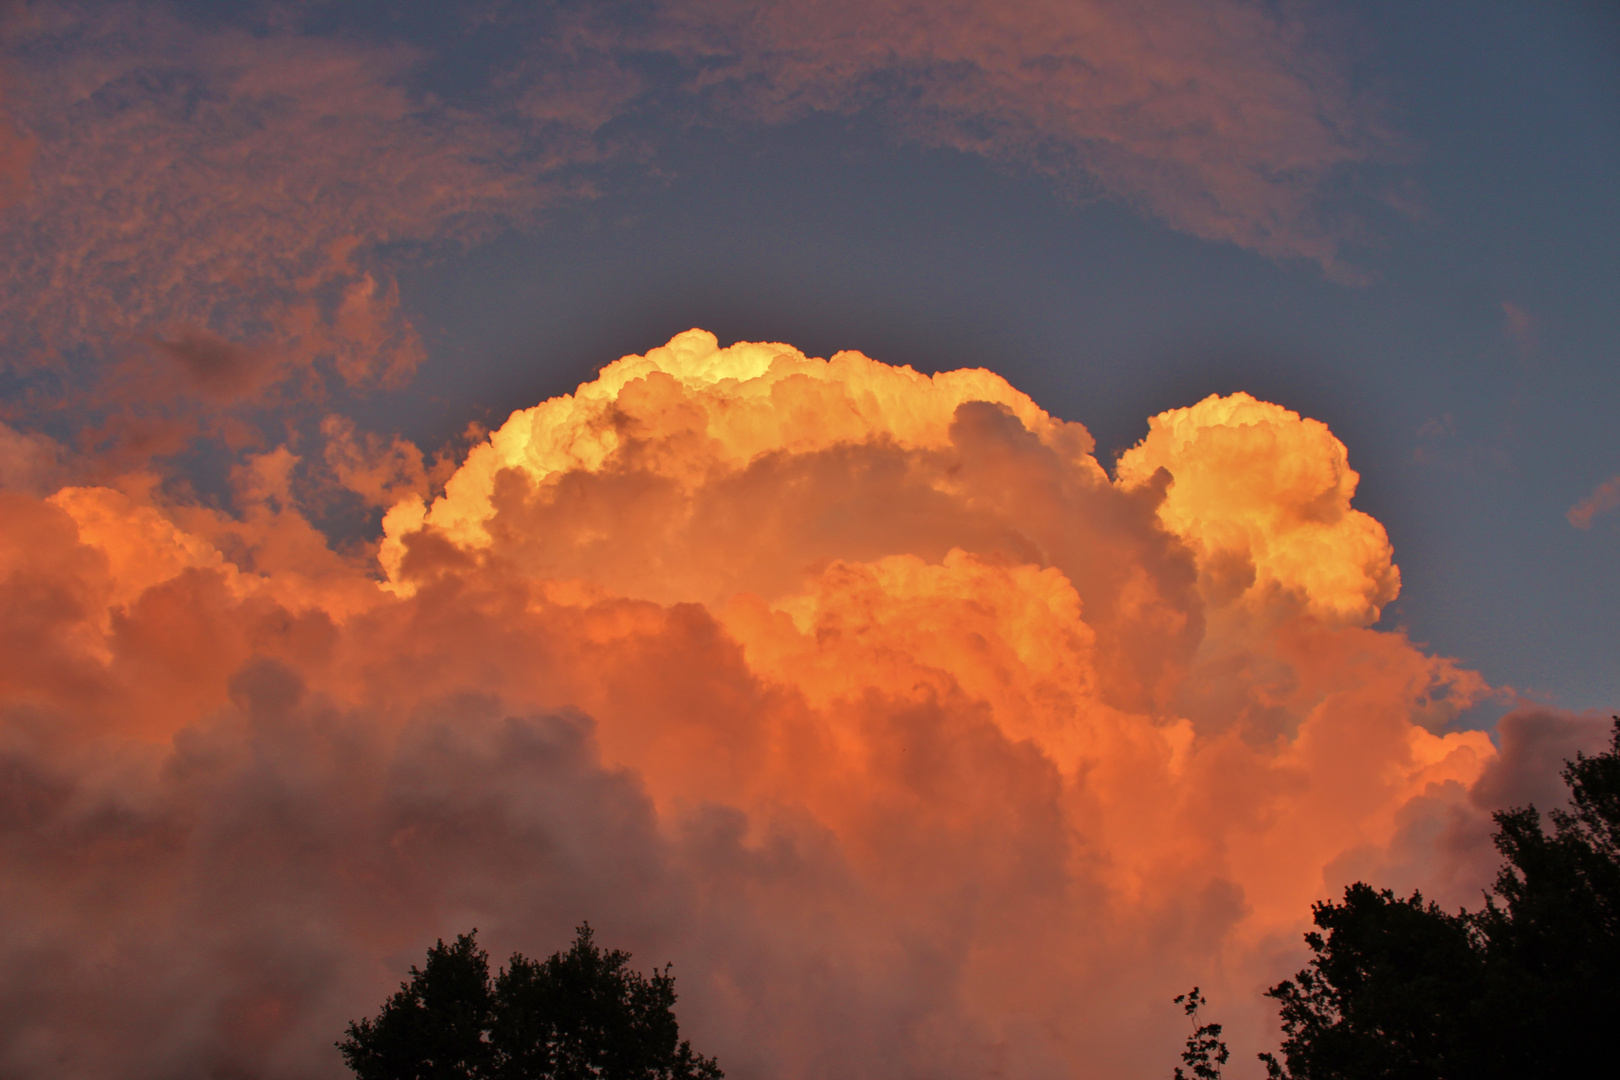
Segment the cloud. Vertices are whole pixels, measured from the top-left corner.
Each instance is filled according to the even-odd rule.
[[[677,961],[683,1029],[734,1076],[1131,1075],[1172,1056],[1185,1031],[1168,998],[1196,981],[1219,994],[1235,1047],[1257,1050],[1271,1030],[1256,990],[1290,969],[1309,906],[1366,867],[1439,867],[1459,891],[1483,885],[1489,868],[1443,855],[1432,821],[1473,837],[1486,819],[1480,778],[1534,773],[1533,756],[1448,724],[1486,689],[1478,676],[1369,624],[1399,585],[1382,530],[1349,505],[1356,484],[1342,445],[1319,423],[1240,395],[1161,414],[1111,477],[1088,436],[984,369],[925,376],[848,352],[822,361],[780,344],[732,345],[694,330],[645,355],[622,358],[574,393],[518,412],[439,479],[410,447],[328,421],[333,466],[372,500],[394,496],[377,556],[333,551],[307,520],[288,446],[250,454],[234,473],[238,513],[169,497],[151,475],[0,497],[0,844],[7,866],[0,945],[0,1072],[127,1077],[221,1072],[268,1077],[340,1074],[331,1045],[346,1021],[373,1010],[432,939],[477,925],[493,950],[550,951],[585,917],[646,964]]]
[[[1590,528],[1595,518],[1620,506],[1620,476],[1615,476],[1597,485],[1591,494],[1578,502],[1567,511],[1566,517],[1572,526],[1582,529]]]
[[[64,451],[61,446],[45,435],[20,431],[0,421],[0,489],[44,495],[62,481]]]
[[[1534,805],[1543,812],[1568,806],[1568,789],[1562,778],[1562,767],[1579,753],[1596,754],[1606,747],[1613,720],[1596,710],[1575,712],[1521,702],[1495,724],[1500,753],[1490,759],[1471,786],[1453,781],[1434,785],[1400,809],[1395,837],[1386,845],[1369,845],[1343,853],[1332,871],[1342,879],[1361,878],[1404,893],[1419,888],[1425,896],[1452,910],[1481,907],[1484,883],[1491,882],[1503,860],[1492,839],[1497,827],[1489,815],[1506,809]]]
[[[1399,157],[1399,141],[1380,119],[1376,104],[1354,90],[1344,62],[1329,52],[1294,11],[1232,0],[1198,5],[1091,0],[1061,4],[964,0],[918,5],[899,0],[760,3],[708,0],[664,5],[664,46],[695,63],[702,92],[745,115],[775,121],[814,111],[877,111],[909,139],[977,154],[1121,199],[1174,228],[1203,239],[1234,243],[1274,258],[1312,260],[1336,278],[1357,279],[1340,252],[1361,230],[1346,208],[1344,183],[1361,168]]]
[[[502,716],[489,700],[470,697],[429,704],[398,725],[339,709],[307,691],[287,665],[260,658],[228,679],[227,703],[181,733],[162,757],[102,749],[70,772],[50,749],[12,736],[1,751],[7,778],[8,925],[3,944],[7,1035],[0,1065],[9,1075],[138,1076],[168,1075],[320,1076],[340,1073],[330,1044],[361,1003],[384,989],[416,946],[421,926],[500,908],[521,921],[524,911],[594,910],[614,919],[615,893],[658,888],[680,903],[684,882],[670,880],[650,807],[632,778],[600,766],[587,721],[573,714]],[[486,920],[486,941],[513,942],[513,928]],[[454,879],[448,890],[423,874],[430,869]],[[96,1016],[92,1034],[74,1016]]]
[[[30,168],[36,147],[34,141],[18,132],[11,122],[4,94],[4,81],[0,79],[0,211],[23,200],[28,193]]]
[[[1094,1],[1060,6],[961,0],[919,8],[896,2],[743,5],[709,0],[660,6],[633,19],[611,5],[550,14],[496,13],[515,55],[448,100],[436,93],[446,58],[397,41],[309,34],[296,14],[244,13],[238,21],[189,21],[164,4],[19,5],[1,22],[11,126],[0,124],[0,175],[15,204],[0,222],[9,257],[0,271],[0,296],[14,369],[80,353],[128,355],[162,373],[177,359],[194,392],[219,404],[294,379],[298,397],[325,383],[358,388],[399,385],[425,360],[425,349],[400,301],[395,273],[406,262],[538,223],[545,208],[590,191],[584,167],[646,160],[653,144],[606,132],[616,119],[657,114],[776,123],[813,111],[876,111],[909,140],[962,150],[1101,190],[1184,232],[1348,274],[1339,250],[1356,232],[1338,198],[1354,171],[1389,158],[1394,141],[1336,63],[1294,17],[1233,0],[1198,7]],[[220,365],[194,361],[225,349],[265,357],[256,377],[223,377]]]
[[[525,120],[510,109],[469,112],[412,87],[430,58],[402,44],[306,35],[285,21],[264,27],[186,21],[163,5],[112,4],[21,7],[3,24],[12,112],[34,147],[32,196],[3,219],[8,258],[0,273],[0,293],[15,364],[82,349],[104,357],[145,341],[160,382],[176,363],[190,390],[215,401],[242,397],[294,376],[361,388],[399,385],[424,360],[424,348],[401,304],[394,274],[404,251],[444,250],[535,221],[539,210],[579,188],[564,170],[588,154],[577,131],[567,140],[552,137],[569,125]]]
[[[1493,793],[1543,787],[1558,725],[1523,723],[1501,751],[1449,722],[1488,690],[1477,675],[1372,625],[1401,585],[1386,532],[1351,504],[1359,478],[1327,426],[1240,393],[1160,414],[1110,476],[1091,439],[985,369],[925,375],[849,352],[821,361],[780,343],[731,345],[693,330],[505,423],[456,461],[328,414],[315,444],[245,428],[248,408],[332,409],[330,391],[398,387],[427,357],[397,285],[402,261],[481,241],[586,190],[577,168],[643,152],[606,144],[603,129],[668,91],[651,70],[674,56],[679,89],[710,116],[776,124],[814,110],[876,110],[907,138],[1094,185],[1187,233],[1342,272],[1338,184],[1391,152],[1392,139],[1294,21],[1251,5],[767,5],[670,5],[633,24],[577,13],[522,28],[521,58],[454,102],[424,90],[434,56],[396,43],[308,35],[287,12],[244,29],[150,5],[15,7],[4,22],[8,127],[0,123],[2,310],[13,373],[91,366],[75,446],[107,454],[92,467],[52,438],[0,426],[0,1023],[0,1074],[338,1076],[333,1038],[378,1003],[431,940],[478,925],[494,952],[558,948],[582,917],[648,964],[677,960],[683,1026],[735,1076],[1135,1076],[1185,1034],[1168,997],[1196,981],[1225,999],[1234,1046],[1257,1046],[1270,1030],[1254,991],[1284,972],[1311,902],[1374,870],[1476,891],[1491,869],[1476,852]],[[149,465],[206,431],[227,447],[228,512]],[[386,514],[373,544],[334,547],[311,522],[337,489]]]
[[[1400,578],[1384,528],[1367,514],[1349,508],[1360,476],[1348,467],[1347,449],[1319,422],[1240,393],[1224,398],[1213,395],[1192,407],[1172,410],[1150,419],[1150,436],[1120,457],[1118,476],[1131,486],[1151,483],[1161,468],[1171,477],[1158,517],[1197,552],[1205,596],[1252,595],[1274,603],[1273,594],[1286,593],[1318,617],[1369,626],[1399,591]]]
[[[1503,860],[1492,839],[1497,827],[1489,814],[1510,808],[1533,805],[1544,812],[1567,807],[1568,790],[1561,776],[1563,764],[1582,752],[1593,754],[1605,748],[1612,721],[1595,710],[1579,713],[1522,703],[1499,720],[1495,728],[1500,753],[1488,762],[1472,787],[1453,782],[1434,786],[1401,809],[1396,837],[1384,848],[1369,847],[1346,853],[1334,870],[1343,878],[1358,877],[1406,893],[1416,888],[1448,909],[1480,908],[1484,883],[1492,880]]]
[[[1537,350],[1537,332],[1536,319],[1523,307],[1508,301],[1503,301],[1501,305],[1504,317],[1504,331],[1513,341],[1521,356],[1528,356]]]
[[[1577,712],[1523,703],[1497,721],[1501,752],[1482,775],[1471,795],[1482,808],[1494,811],[1533,804],[1543,811],[1565,807],[1569,792],[1560,775],[1564,762],[1574,759],[1577,753],[1597,754],[1606,748],[1613,719],[1597,710]]]
[[[401,270],[542,222],[547,211],[629,177],[659,174],[659,149],[692,124],[781,124],[815,111],[873,114],[912,144],[949,147],[1121,200],[1181,231],[1355,277],[1340,255],[1358,232],[1346,197],[1394,154],[1396,141],[1304,21],[1234,0],[1185,11],[1178,5],[988,3],[751,5],[705,0],[637,9],[593,3],[558,12],[494,7],[450,17],[448,34],[414,44],[369,30],[335,34],[317,8],[257,4],[217,19],[164,3],[12,4],[0,14],[0,239],[10,256],[0,268],[0,367],[27,387],[40,411],[73,412],[79,450],[111,473],[211,442],[239,454],[273,445],[290,413],[311,428],[334,397],[399,389],[429,357],[401,287]],[[501,57],[469,77],[457,57],[499,36]]]
[[[325,439],[324,458],[338,484],[361,497],[366,506],[387,508],[412,496],[425,497],[436,487],[441,488],[457,463],[444,455],[428,463],[419,447],[397,435],[387,440],[373,433],[357,433],[354,422],[337,415],[328,415],[320,426]]]

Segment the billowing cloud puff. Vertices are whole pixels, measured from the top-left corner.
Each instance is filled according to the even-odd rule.
[[[395,583],[403,584],[404,537],[423,526],[467,549],[500,551],[488,531],[520,482],[548,502],[569,497],[569,483],[596,483],[588,478],[640,476],[672,502],[658,513],[662,535],[587,532],[583,535],[512,538],[513,554],[532,543],[546,545],[544,574],[568,573],[563,565],[577,551],[599,567],[600,548],[642,543],[659,548],[680,540],[669,535],[717,525],[694,517],[713,482],[727,476],[749,484],[750,472],[791,467],[857,446],[899,462],[950,450],[959,407],[971,401],[999,408],[1084,465],[1093,484],[1107,479],[1089,455],[1091,440],[1083,427],[1052,419],[998,376],[983,370],[950,372],[931,377],[877,363],[857,353],[841,353],[829,361],[807,358],[790,346],[745,343],[721,350],[712,334],[691,330],[643,356],[626,357],[604,369],[598,379],[571,394],[516,413],[467,459],[429,510],[407,502],[390,513],[382,559]],[[660,599],[720,599],[739,588],[734,551],[711,570],[718,580],[709,586],[674,581],[660,571],[631,591]],[[636,501],[646,505],[653,493],[604,490],[591,495],[615,511]],[[814,495],[842,470],[856,463],[832,463],[801,481],[802,494]],[[895,472],[882,478],[899,487],[917,487]]]
[[[1196,551],[1204,596],[1220,604],[1242,594],[1272,600],[1271,593],[1287,593],[1317,617],[1368,625],[1399,592],[1399,576],[1383,526],[1349,505],[1360,476],[1349,468],[1346,449],[1323,424],[1240,392],[1224,399],[1214,395],[1192,407],[1172,410],[1151,419],[1148,438],[1120,458],[1117,475],[1128,485],[1149,484],[1163,468],[1169,477],[1168,492],[1158,511],[1162,524]]]
[[[1612,727],[1612,717],[1593,710],[1582,713],[1523,703],[1497,721],[1501,753],[1489,766],[1474,789],[1473,798],[1483,807],[1494,811],[1516,806],[1534,805],[1544,811],[1561,807],[1567,795],[1560,774],[1563,765],[1581,753],[1595,755],[1605,750]]]
[[[1239,394],[1159,415],[1110,477],[1083,426],[1057,420],[988,370],[925,375],[847,352],[828,360],[691,331],[509,421],[465,457],[432,502],[407,496],[389,511],[376,562],[330,549],[299,511],[287,448],[260,454],[237,471],[238,513],[164,499],[151,479],[0,494],[0,1003],[0,1076],[339,1075],[332,1039],[378,1003],[431,940],[477,925],[494,951],[549,952],[585,917],[645,963],[676,961],[683,1028],[735,1076],[1143,1076],[1168,1069],[1185,1030],[1169,998],[1196,982],[1217,997],[1239,1052],[1270,1039],[1258,989],[1291,969],[1308,907],[1366,868],[1397,868],[1488,831],[1479,778],[1506,775],[1488,738],[1447,724],[1486,689],[1477,676],[1369,624],[1399,584],[1382,529],[1349,506],[1356,479],[1323,425]],[[375,501],[430,484],[422,458],[329,421],[330,454]],[[1472,849],[1455,858],[1454,887],[1478,889],[1490,868]]]

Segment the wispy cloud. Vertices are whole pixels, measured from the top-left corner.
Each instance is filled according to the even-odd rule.
[[[1530,312],[1520,305],[1504,300],[1501,305],[1504,318],[1504,330],[1514,343],[1521,357],[1529,356],[1537,350],[1537,334],[1536,321]]]
[[[1086,0],[1062,4],[960,0],[926,4],[895,0],[827,0],[811,4],[703,0],[663,5],[668,47],[688,57],[701,71],[693,84],[723,107],[772,121],[812,111],[878,111],[906,138],[980,154],[1124,200],[1177,229],[1205,239],[1227,241],[1275,258],[1314,260],[1332,275],[1355,277],[1340,255],[1361,229],[1342,201],[1358,167],[1397,158],[1400,142],[1380,118],[1376,103],[1354,92],[1345,65],[1286,8],[1225,0],[1197,5]]]
[[[0,273],[0,298],[11,343],[43,354],[149,342],[207,395],[246,389],[253,379],[223,377],[220,365],[189,360],[224,354],[213,338],[270,353],[284,375],[322,365],[328,376],[355,387],[399,382],[422,360],[422,349],[400,308],[390,262],[377,256],[380,245],[444,246],[472,242],[510,224],[532,222],[537,212],[576,185],[559,174],[570,155],[545,157],[524,143],[533,125],[514,131],[509,115],[466,113],[407,86],[428,58],[405,46],[187,23],[160,6],[41,6],[6,26],[16,114],[37,146],[32,193],[3,220],[8,259]]]
[[[1589,529],[1597,517],[1620,507],[1620,474],[1598,484],[1590,495],[1578,502],[1567,511],[1566,517],[1572,526],[1582,529]]]
[[[0,76],[0,211],[22,199],[27,194],[30,169],[36,146],[35,141],[21,134],[12,123],[5,96],[6,81]]]
[[[1094,1],[1056,6],[1021,2],[750,4],[706,0],[659,6],[633,19],[614,6],[589,6],[569,14],[507,18],[521,57],[485,72],[455,104],[419,87],[437,60],[426,48],[373,39],[309,36],[288,16],[249,27],[189,22],[159,4],[18,7],[3,23],[15,133],[0,123],[0,170],[15,205],[0,224],[9,257],[0,273],[0,300],[14,357],[157,341],[156,357],[179,357],[206,334],[274,353],[280,379],[318,367],[347,386],[387,384],[407,377],[423,354],[397,302],[393,275],[400,253],[474,242],[506,227],[532,225],[555,200],[588,190],[576,168],[624,153],[598,137],[617,117],[689,100],[711,121],[778,123],[818,109],[886,116],[903,138],[979,154],[1123,200],[1187,233],[1350,274],[1340,255],[1357,230],[1339,198],[1358,168],[1388,158],[1396,141],[1327,50],[1293,17],[1235,0],[1195,6]],[[34,179],[20,203],[25,165]]]
[[[657,173],[658,147],[692,124],[781,124],[818,110],[883,116],[902,140],[956,149],[1050,176],[1058,186],[1121,200],[1181,231],[1355,277],[1342,252],[1357,232],[1341,198],[1359,175],[1389,158],[1396,141],[1335,60],[1295,17],[1233,0],[1204,5],[1016,2],[753,4],[700,0],[630,10],[612,3],[549,11],[496,6],[447,24],[449,37],[500,34],[509,45],[489,67],[445,81],[455,42],[311,32],[321,8],[267,7],[200,21],[161,3],[13,5],[0,20],[9,122],[0,126],[0,236],[9,256],[0,269],[0,366],[31,383],[34,405],[94,414],[78,435],[81,446],[124,463],[177,451],[235,425],[235,445],[265,447],[247,414],[302,409],[313,424],[330,392],[398,388],[428,357],[398,288],[401,267],[542,222],[547,212],[608,182]]]

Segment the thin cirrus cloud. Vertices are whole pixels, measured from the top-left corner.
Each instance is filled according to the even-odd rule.
[[[820,361],[779,343],[732,346],[694,330],[513,417],[455,464],[431,500],[417,494],[429,466],[408,447],[327,422],[334,466],[374,502],[394,498],[375,564],[331,548],[304,516],[288,446],[253,455],[236,473],[237,513],[166,497],[147,475],[0,496],[0,765],[8,779],[1,807],[0,1071],[30,1074],[339,1076],[335,1034],[382,998],[432,939],[477,925],[493,950],[545,951],[587,917],[646,962],[677,961],[682,1027],[736,1077],[1140,1075],[1146,1062],[1169,1061],[1186,1031],[1168,997],[1197,981],[1220,997],[1235,1047],[1258,1050],[1271,1031],[1254,989],[1284,974],[1310,904],[1358,875],[1424,889],[1449,905],[1472,902],[1494,869],[1488,813],[1500,800],[1543,791],[1547,760],[1602,736],[1595,718],[1525,710],[1502,745],[1447,725],[1489,690],[1476,674],[1373,625],[1400,586],[1385,530],[1352,504],[1358,477],[1326,426],[1241,394],[1160,414],[1110,477],[1083,426],[1059,420],[988,370],[922,375],[850,352]]]
[[[12,206],[1,225],[10,257],[0,275],[14,366],[74,349],[141,355],[142,385],[161,367],[159,396],[191,391],[211,400],[257,395],[318,366],[350,387],[398,385],[425,357],[392,278],[402,251],[476,242],[508,227],[533,227],[544,209],[591,190],[579,168],[646,158],[645,140],[614,142],[602,134],[617,118],[676,107],[686,121],[780,123],[816,110],[884,115],[904,139],[975,153],[1123,200],[1178,230],[1353,277],[1341,254],[1358,230],[1341,200],[1362,167],[1389,160],[1397,141],[1299,21],[1271,9],[1229,1],[1188,9],[1174,4],[826,3],[749,5],[703,0],[632,13],[604,4],[534,20],[497,9],[489,15],[523,44],[520,58],[480,74],[454,104],[420,88],[438,61],[431,48],[360,37],[311,36],[289,12],[247,28],[190,22],[165,5],[18,5],[4,20],[7,103],[17,130],[0,127],[0,157]],[[260,370],[217,378],[226,343],[259,357]]]
[[[1399,159],[1402,141],[1381,120],[1375,103],[1352,91],[1345,67],[1286,9],[1227,0],[1195,6],[1166,2],[999,3],[983,0],[920,4],[906,0],[827,0],[806,4],[702,0],[664,6],[668,47],[693,59],[701,69],[695,85],[744,114],[771,121],[810,111],[878,110],[908,139],[966,151],[1099,190],[1198,238],[1234,243],[1274,258],[1313,260],[1331,275],[1352,281],[1359,275],[1341,256],[1362,229],[1345,209],[1346,185],[1360,167]]]
[[[377,255],[379,245],[461,245],[524,222],[575,185],[558,172],[572,154],[524,144],[534,122],[512,131],[506,116],[469,114],[406,88],[429,58],[403,45],[317,38],[281,28],[250,30],[189,24],[161,5],[44,5],[14,10],[5,25],[13,112],[35,145],[30,193],[3,221],[9,257],[0,277],[14,367],[74,349],[137,358],[138,382],[160,399],[190,391],[215,402],[251,396],[324,363],[330,377],[351,387],[394,386],[407,379],[425,357],[420,339],[401,307],[391,263]]]

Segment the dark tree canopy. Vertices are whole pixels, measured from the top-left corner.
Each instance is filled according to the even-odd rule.
[[[1460,1080],[1593,1075],[1595,1062],[1613,1061],[1609,1026],[1620,1013],[1620,724],[1617,717],[1610,749],[1591,758],[1581,754],[1563,770],[1572,808],[1550,812],[1551,834],[1534,806],[1496,813],[1496,845],[1506,860],[1482,912],[1448,914],[1416,893],[1405,900],[1358,882],[1346,889],[1343,902],[1316,904],[1313,917],[1318,930],[1305,936],[1313,956],[1307,969],[1267,991],[1280,1005],[1284,1062],[1262,1055],[1274,1080]]]
[[[588,924],[581,927],[570,950],[537,962],[515,954],[495,982],[491,1043],[499,1050],[496,1075],[504,1080],[614,1078],[658,1080],[717,1079],[723,1075],[714,1061],[694,1054],[688,1043],[680,1040],[673,1008],[676,996],[668,965],[648,979],[628,968],[629,954],[619,951],[604,952],[595,946]]]
[[[1305,935],[1314,955],[1309,968],[1267,992],[1280,1003],[1287,1071],[1268,1058],[1271,1076],[1437,1078],[1451,1075],[1477,1075],[1475,1003],[1483,984],[1485,963],[1468,918],[1446,913],[1416,893],[1404,900],[1359,882],[1346,889],[1343,904],[1324,903],[1314,906],[1314,922],[1325,932]],[[1467,1072],[1455,1074],[1450,1065],[1468,1061]]]
[[[441,940],[429,951],[424,969],[410,968],[410,978],[386,1003],[377,1018],[350,1023],[347,1039],[338,1045],[347,1064],[361,1080],[459,1080],[490,1075],[491,1047],[484,1037],[493,1004],[486,953],[476,947],[474,934],[465,934],[448,946]]]
[[[487,953],[477,947],[474,931],[430,948],[424,969],[411,968],[410,976],[376,1018],[351,1023],[339,1051],[360,1080],[719,1080],[724,1076],[714,1060],[695,1054],[680,1037],[673,1009],[676,997],[669,965],[647,978],[628,967],[629,953],[599,949],[588,924],[581,926],[570,949],[539,962],[516,954],[491,981]]]

